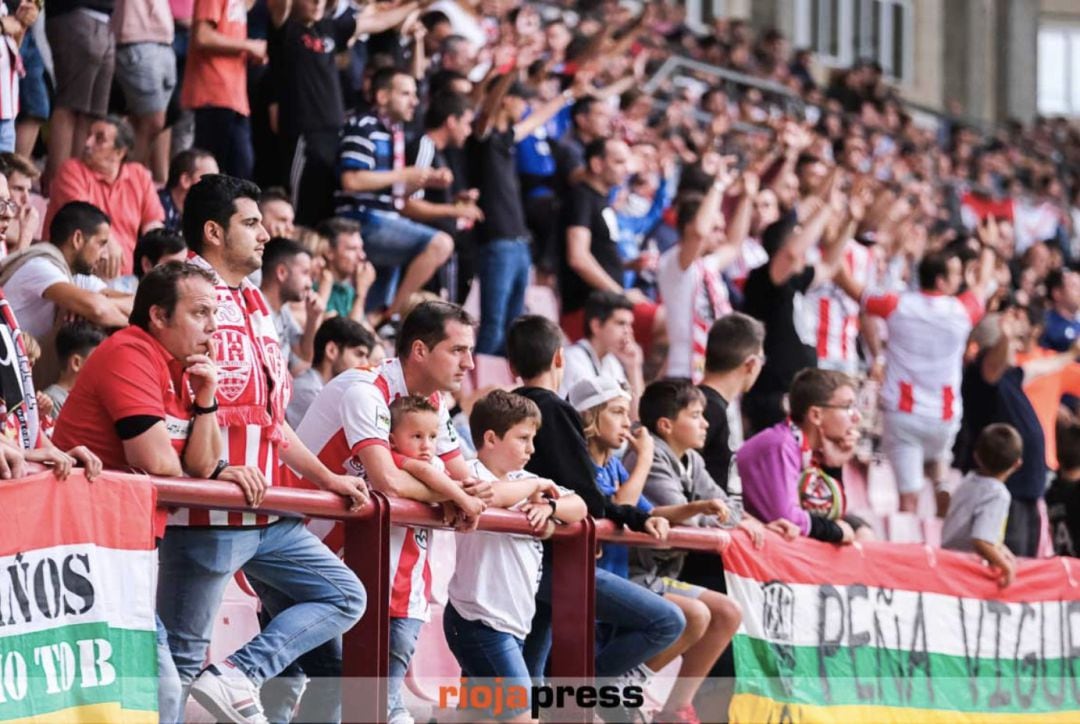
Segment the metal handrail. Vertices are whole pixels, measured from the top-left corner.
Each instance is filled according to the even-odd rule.
[[[688,550],[721,554],[731,545],[731,536],[727,531],[711,528],[702,528],[683,526],[672,526],[666,539],[661,541],[648,534],[618,528],[611,520],[599,520],[595,522],[597,539],[601,541],[619,543],[636,547]]]

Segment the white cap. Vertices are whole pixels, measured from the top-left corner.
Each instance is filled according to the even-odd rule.
[[[579,412],[593,408],[619,397],[630,400],[632,395],[617,381],[605,375],[592,378],[588,378],[578,381],[569,391],[568,396],[570,404]]]

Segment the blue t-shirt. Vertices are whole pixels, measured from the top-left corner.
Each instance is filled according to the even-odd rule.
[[[1080,320],[1075,319],[1067,319],[1055,310],[1051,310],[1046,314],[1044,331],[1039,343],[1041,346],[1061,352],[1068,351],[1080,333]]]
[[[604,466],[594,465],[597,487],[606,497],[611,498],[622,484],[628,480],[629,474],[619,458],[613,457]],[[625,578],[629,578],[628,549],[624,544],[602,543],[602,555],[597,563],[598,567],[611,573]],[[644,496],[640,496],[636,504],[637,509],[649,514],[654,507]]]

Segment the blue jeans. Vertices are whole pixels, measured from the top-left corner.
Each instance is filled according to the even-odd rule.
[[[462,669],[463,675],[472,679],[490,680],[499,677],[503,679],[501,685],[505,687],[519,686],[531,694],[532,679],[524,657],[525,642],[508,633],[498,631],[480,622],[465,620],[449,603],[444,612],[444,632],[447,643]],[[499,712],[492,712],[495,716],[508,718],[529,710],[529,708]],[[487,685],[493,685],[492,681],[483,681]]]
[[[482,245],[479,249],[478,277],[480,282],[480,300],[481,316],[476,348],[476,353],[490,355],[504,355],[507,328],[512,321],[523,313],[525,297],[532,262],[529,240],[520,238],[494,240]]]
[[[177,724],[183,721],[182,711],[180,705],[182,687],[168,644],[168,634],[160,618],[155,615],[156,627],[157,657],[158,669],[158,708],[160,724]]]
[[[14,152],[16,142],[15,119],[9,119],[7,120],[0,120],[0,152]]]
[[[250,119],[229,108],[212,107],[194,109],[195,126],[194,145],[199,148],[210,152],[217,160],[222,173],[250,180],[254,170],[254,155]]]
[[[302,655],[271,680],[262,685],[261,697],[267,718],[273,724],[286,724],[292,720],[307,722],[340,722],[342,714],[341,695],[342,655],[342,636],[337,636]],[[275,616],[297,604],[288,595],[253,579],[252,585],[264,607],[259,618],[263,628],[267,627]],[[298,699],[301,705],[296,709]]]
[[[360,580],[298,519],[288,518],[262,528],[168,528],[159,550],[158,611],[168,633],[169,644],[183,688],[182,707],[190,685],[202,668],[216,614],[226,586],[237,570],[243,570],[250,579],[285,592],[297,603],[277,613],[264,630],[228,659],[257,686],[279,673],[301,655],[349,630],[363,615],[367,598]]]
[[[618,677],[656,655],[672,644],[681,634],[686,624],[685,617],[680,608],[671,602],[641,586],[602,569],[596,569],[596,622],[609,626],[611,632],[597,652],[595,671],[597,678]],[[526,654],[530,673],[536,683],[542,682],[551,644],[550,581],[545,589],[543,578],[537,598],[537,610],[526,646]]]
[[[394,714],[407,714],[402,691],[404,680],[413,656],[420,631],[425,622],[419,619],[394,617],[390,619],[388,695],[388,705],[389,721],[393,721]]]
[[[376,278],[368,293],[366,304],[367,311],[375,311],[389,305],[392,301],[403,269],[407,268],[414,258],[423,252],[440,231],[404,217],[395,211],[386,211],[374,209],[365,209],[359,213],[353,212],[346,215],[359,221],[361,225],[365,253],[376,269]]]

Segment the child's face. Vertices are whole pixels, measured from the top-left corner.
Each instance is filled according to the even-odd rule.
[[[671,421],[672,425],[671,430],[667,437],[669,443],[677,448],[688,449],[700,449],[705,445],[708,423],[704,415],[704,403],[695,400],[686,407],[680,410],[677,416]]]
[[[524,469],[534,453],[534,440],[537,430],[537,423],[532,420],[524,420],[512,426],[500,439],[492,430],[485,441],[485,457],[490,456],[508,471],[516,471]]]
[[[413,412],[406,415],[390,433],[390,441],[393,449],[406,457],[419,460],[430,461],[435,455],[439,424],[438,415],[433,412]]]
[[[617,398],[606,403],[598,418],[596,438],[606,447],[610,449],[618,449],[629,437],[631,423],[629,413],[629,401],[622,398]]]

